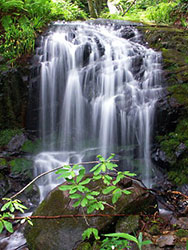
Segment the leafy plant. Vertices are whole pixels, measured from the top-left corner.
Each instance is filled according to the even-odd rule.
[[[108,238],[107,236],[102,242],[100,249],[101,250],[117,249],[119,250],[122,249],[130,249],[130,246],[128,244],[130,243],[126,240],[119,239],[118,237]]]
[[[8,232],[13,233],[14,230],[13,229],[12,223],[7,220],[7,218],[13,219],[14,217],[13,212],[14,214],[15,210],[20,211],[18,212],[24,213],[24,210],[28,208],[23,205],[22,205],[20,200],[16,199],[17,200],[13,200],[9,198],[4,198],[1,200],[5,200],[7,202],[1,207],[0,218],[0,233],[2,232],[4,228],[8,231]],[[26,217],[25,220],[27,220],[30,225],[33,225],[30,219],[31,218]],[[23,220],[20,222],[23,223]]]
[[[87,208],[87,213],[91,213],[95,210],[104,210],[104,205],[106,205],[105,201],[98,200],[98,195],[99,197],[100,192],[87,188],[87,184],[91,182],[95,182],[101,180],[104,184],[105,188],[102,191],[103,194],[107,194],[112,193],[112,203],[115,204],[122,194],[126,194],[126,195],[130,194],[130,191],[120,189],[117,185],[121,179],[127,176],[132,176],[136,175],[128,172],[130,171],[118,172],[116,178],[113,178],[105,172],[109,171],[115,171],[115,169],[118,166],[110,161],[114,157],[113,153],[106,161],[101,155],[97,155],[100,162],[89,171],[94,174],[90,177],[85,177],[86,170],[83,166],[75,165],[73,167],[69,166],[65,166],[61,169],[55,173],[61,175],[57,178],[63,178],[67,181],[68,185],[63,185],[58,188],[63,191],[68,190],[71,199],[76,199],[75,204],[74,202],[73,207],[77,207],[80,205]],[[76,177],[76,170],[79,173]]]
[[[138,238],[136,238],[136,237],[129,234],[123,233],[119,233],[105,234],[105,236],[109,237],[113,237],[122,238],[126,240],[132,241],[136,243],[139,249],[140,250],[142,250],[142,246],[150,244],[151,244],[153,243],[149,240],[143,241],[142,231],[141,233],[140,231]]]
[[[98,230],[94,228],[88,228],[87,231],[86,229],[82,235],[83,240],[85,240],[87,237],[89,239],[91,236],[92,234],[96,240],[99,240],[100,238],[98,234]]]

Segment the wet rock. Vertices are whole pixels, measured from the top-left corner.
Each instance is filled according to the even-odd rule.
[[[177,158],[181,156],[187,149],[186,145],[183,143],[181,143],[178,147],[175,153],[175,154]]]
[[[175,245],[176,237],[173,235],[162,235],[164,236],[160,236],[157,240],[156,242],[158,246],[162,248],[162,247],[173,246]]]
[[[188,217],[181,217],[176,221],[176,225],[182,229],[187,230],[188,230]]]
[[[119,33],[121,33],[121,37],[127,39],[129,39],[135,36],[135,33],[133,29],[129,28],[126,28],[126,27],[120,30],[122,31]]]
[[[115,232],[118,233],[118,232],[125,233],[129,233],[129,234],[133,232],[136,232],[139,227],[139,222],[140,216],[138,215],[131,215],[129,216],[124,218],[120,218],[117,223],[116,225],[116,229]]]
[[[62,250],[73,249],[76,243],[82,239],[82,234],[84,230],[88,227],[85,222],[85,219],[81,217],[82,218],[69,218],[57,220],[51,220],[47,221],[41,220],[36,221],[33,227],[27,227],[25,233],[25,234],[29,248],[37,250],[42,249],[55,250]],[[137,183],[133,183],[129,190],[131,191],[131,195],[123,195],[117,202],[115,210],[110,207],[106,207],[103,213],[106,214],[129,213],[137,213],[140,211],[152,210],[155,205],[155,198]],[[34,214],[35,215],[45,215],[76,214],[82,214],[82,210],[81,207],[73,208],[72,206],[73,202],[69,198],[68,192],[63,192],[56,188],[47,197],[39,206]],[[94,227],[99,230],[103,230],[107,231],[112,229],[112,225],[118,219],[113,217],[97,217],[87,218],[90,227]],[[101,194],[99,199],[105,199],[106,203],[111,203],[111,195],[104,196]],[[102,183],[90,183],[89,188],[93,189],[97,186],[101,188]]]
[[[22,146],[27,139],[25,135],[23,134],[19,134],[21,135],[15,135],[10,141],[7,146],[7,150],[11,152],[16,151],[18,151]]]
[[[0,173],[0,197],[3,197],[7,194],[11,187],[10,184],[10,182],[7,177]]]

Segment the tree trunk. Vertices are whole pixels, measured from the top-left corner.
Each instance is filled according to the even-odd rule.
[[[88,2],[89,11],[91,16],[91,17],[96,18],[97,16],[94,4],[94,1],[92,0],[87,0]]]

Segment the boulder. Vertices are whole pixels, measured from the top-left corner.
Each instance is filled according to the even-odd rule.
[[[79,217],[75,218],[51,219],[39,219],[34,221],[34,227],[26,226],[25,235],[29,248],[37,250],[41,249],[56,250],[72,250],[82,239],[82,234],[84,230],[88,228],[84,217]],[[154,196],[148,192],[145,188],[140,186],[138,182],[132,182],[132,184],[126,189],[131,191],[131,195],[122,195],[115,206],[115,210],[110,206],[106,206],[104,211],[94,212],[96,213],[111,214],[112,216],[102,217],[93,217],[87,218],[87,223],[89,223],[89,227],[94,227],[103,232],[111,232],[112,228],[115,224],[118,218],[119,217],[113,217],[114,214],[131,214],[138,213],[141,211],[156,211],[155,207],[156,203]],[[83,214],[83,210],[81,207],[73,208],[72,205],[74,201],[70,199],[67,191],[61,191],[57,188],[50,192],[46,199],[41,203],[33,215],[52,216],[66,214],[72,215]],[[99,191],[103,184],[99,181],[98,183],[94,182],[89,183],[88,185],[90,189],[96,189],[97,186]],[[101,194],[99,199],[104,200],[110,205],[112,196],[110,195],[105,196]],[[119,184],[124,189],[123,182]]]
[[[18,151],[22,146],[27,139],[25,135],[23,133],[19,135],[18,134],[13,137],[10,141],[7,146],[7,150],[11,152],[16,151]]]
[[[137,231],[139,227],[139,223],[140,217],[139,215],[129,215],[131,216],[121,218],[119,219],[116,225],[116,233],[129,233],[129,234],[133,232],[136,232]]]

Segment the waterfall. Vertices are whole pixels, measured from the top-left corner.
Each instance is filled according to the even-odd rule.
[[[70,23],[57,22],[46,37],[42,40],[38,55],[40,66],[40,133],[44,150],[35,157],[35,175],[59,166],[65,163],[78,162],[91,158],[99,153],[106,157],[111,153],[119,154],[120,151],[124,152],[124,156],[127,160],[124,169],[128,168],[137,162],[141,178],[147,186],[151,186],[151,171],[152,165],[150,157],[150,149],[152,141],[153,124],[155,111],[155,104],[159,97],[161,90],[161,54],[142,45],[140,41],[140,36],[136,28],[132,26],[117,25],[112,23],[107,25],[80,22]],[[40,179],[41,200],[58,182],[53,174]]]

